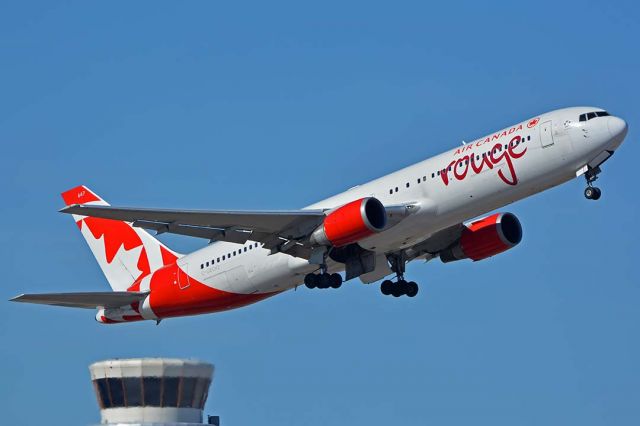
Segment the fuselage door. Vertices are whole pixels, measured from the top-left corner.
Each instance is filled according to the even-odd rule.
[[[540,134],[541,144],[543,148],[554,144],[552,132],[552,121],[550,120],[542,123],[540,127]]]
[[[188,262],[181,258],[182,259],[178,259],[177,264],[179,269],[177,274],[178,276],[178,284],[180,289],[184,289],[190,286]]]

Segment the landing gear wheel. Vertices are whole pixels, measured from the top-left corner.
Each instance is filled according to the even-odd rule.
[[[337,273],[334,273],[330,275],[330,286],[335,289],[339,288],[342,284],[342,277],[341,275]]]
[[[601,191],[599,188],[590,186],[586,188],[585,189],[584,194],[587,199],[594,200],[598,200],[601,196]]]
[[[392,281],[388,280],[384,280],[381,285],[380,289],[383,295],[390,295],[392,292],[394,284]]]
[[[310,274],[305,275],[304,282],[305,286],[310,289],[315,289],[318,285],[318,276],[315,274],[310,273]]]
[[[329,288],[331,285],[331,277],[328,273],[324,273],[319,275],[318,286],[316,287],[323,289]]]
[[[399,280],[393,287],[392,292],[391,294],[395,297],[399,297],[406,293],[407,282],[403,280]]]
[[[408,297],[415,297],[417,294],[419,290],[417,283],[416,283],[412,281],[412,282],[407,283],[407,285],[405,293]]]

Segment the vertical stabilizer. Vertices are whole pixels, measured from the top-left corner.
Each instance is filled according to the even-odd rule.
[[[175,262],[179,255],[171,250],[144,230],[140,228],[135,228],[128,222],[85,216],[73,215],[75,221],[107,279],[113,291],[125,291],[138,280],[165,265]],[[61,194],[67,206],[76,204],[99,205],[109,205],[85,186],[78,186]]]

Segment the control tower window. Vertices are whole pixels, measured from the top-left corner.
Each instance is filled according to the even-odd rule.
[[[179,377],[165,377],[164,379],[162,399],[162,407],[177,407],[178,403],[178,387],[180,379]]]
[[[180,396],[179,407],[193,408],[194,393],[196,384],[197,378],[193,377],[183,377],[182,379],[181,394]]]
[[[160,406],[161,386],[161,378],[155,377],[143,377],[144,397],[144,405],[149,406]]]
[[[138,377],[128,377],[123,379],[124,386],[127,403],[127,406],[142,406],[143,399],[142,398],[142,380]]]
[[[118,378],[108,378],[107,380],[111,396],[111,402],[113,407],[122,407],[125,405],[123,388],[122,385],[122,380]]]
[[[196,382],[195,391],[195,397],[193,403],[193,408],[197,408],[201,409],[204,408],[204,403],[205,405],[207,395],[206,395],[210,382],[208,379],[198,378]]]
[[[109,394],[109,391],[107,386],[106,379],[98,379],[94,381],[94,382],[97,389],[97,393],[99,397],[99,403],[101,408],[111,408],[111,402]]]

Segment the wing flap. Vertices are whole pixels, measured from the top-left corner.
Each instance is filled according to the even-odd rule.
[[[150,292],[79,292],[77,293],[56,293],[34,294],[22,294],[9,300],[11,301],[25,303],[29,303],[50,305],[90,309],[99,308],[115,308],[129,305],[136,302],[141,302]]]

